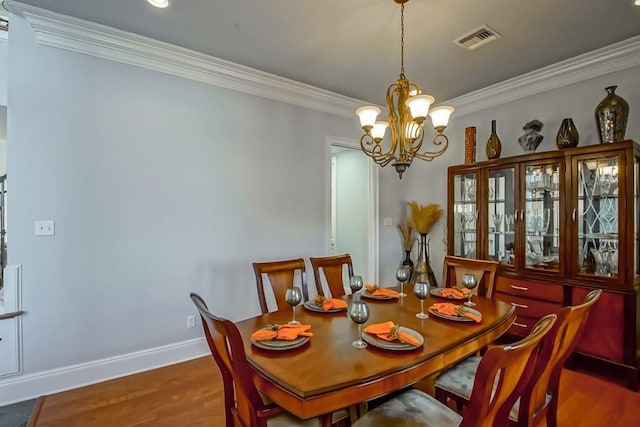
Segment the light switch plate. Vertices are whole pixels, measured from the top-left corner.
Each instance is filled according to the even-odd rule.
[[[383,221],[383,225],[386,226],[392,226],[393,224],[393,218],[389,217],[385,217]]]
[[[40,236],[53,236],[55,233],[55,226],[53,220],[35,220],[35,235]]]

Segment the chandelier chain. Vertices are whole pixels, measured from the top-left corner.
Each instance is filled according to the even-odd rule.
[[[401,78],[405,78],[404,71],[404,3],[402,3],[401,6],[401,69],[400,76]]]

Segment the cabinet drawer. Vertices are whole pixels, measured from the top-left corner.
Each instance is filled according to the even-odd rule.
[[[507,333],[515,336],[524,337],[528,335],[535,324],[537,323],[538,319],[531,318],[524,316],[518,315],[512,325],[509,329]]]
[[[555,313],[563,306],[561,304],[531,299],[518,296],[505,294],[500,292],[496,292],[495,299],[510,303],[516,307],[516,314],[519,316],[526,316],[530,318],[539,319],[548,314]]]
[[[563,303],[563,286],[559,285],[525,280],[502,277],[498,277],[496,281],[496,291],[508,294],[513,295],[544,300],[561,304]]]

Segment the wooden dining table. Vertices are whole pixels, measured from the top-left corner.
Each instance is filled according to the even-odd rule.
[[[437,302],[452,302],[430,295],[423,303],[429,318],[421,320],[415,316],[420,310],[420,302],[410,291],[407,297],[388,300],[372,300],[359,295],[370,306],[370,318],[363,326],[389,321],[418,332],[425,338],[422,346],[409,350],[390,350],[371,345],[363,349],[354,348],[351,343],[358,338],[358,328],[345,311],[329,313],[311,311],[301,304],[296,309],[296,319],[311,326],[312,337],[302,346],[294,349],[280,350],[262,349],[251,343],[251,333],[270,324],[284,324],[291,320],[292,310],[288,308],[247,319],[236,324],[242,336],[248,360],[254,371],[254,382],[259,390],[283,408],[303,419],[314,417],[358,404],[413,384],[451,365],[493,342],[508,330],[515,318],[515,309],[512,305],[496,300],[473,296],[477,305],[473,308],[482,314],[481,323],[443,319],[427,312],[428,307]],[[353,295],[341,297],[350,303]],[[452,301],[459,305],[463,301]]]

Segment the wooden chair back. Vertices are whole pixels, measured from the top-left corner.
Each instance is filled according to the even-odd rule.
[[[478,367],[468,405],[465,412],[460,427],[506,426],[508,422],[509,412],[517,399],[529,383],[535,364],[543,337],[549,332],[557,318],[555,314],[551,314],[542,318],[534,327],[529,335],[516,343],[498,346],[491,346],[483,357]]]
[[[531,426],[538,425],[541,419],[547,417],[547,427],[553,427],[557,425],[556,418],[558,399],[559,382],[562,370],[567,360],[577,345],[587,322],[590,310],[603,292],[600,288],[589,293],[580,305],[563,307],[557,314],[558,319],[551,330],[542,341],[540,354],[533,373],[531,386],[527,388],[520,399],[517,424],[511,421],[511,425],[524,426]]]
[[[471,259],[447,255],[444,259],[442,282],[444,287],[451,287],[462,288],[462,279],[463,275],[468,273],[474,275],[478,281],[478,285],[476,289],[472,291],[475,294],[490,298],[492,297],[496,279],[496,274],[499,263],[498,261]]]
[[[198,311],[202,320],[203,329],[209,348],[222,376],[224,392],[225,423],[226,427],[242,426],[247,427],[267,427],[266,418],[282,412],[282,408],[275,406],[265,406],[252,380],[253,376],[247,361],[241,336],[235,324],[228,320],[217,317],[211,313],[203,299],[197,293],[191,293],[190,296]]]
[[[308,301],[308,291],[306,269],[304,259],[300,258],[296,259],[267,262],[253,262],[253,268],[255,273],[258,296],[262,314],[269,313],[266,297],[265,288],[265,275],[273,291],[278,311],[290,307],[286,302],[285,297],[286,290],[294,286],[296,272],[300,277],[300,285],[303,296],[303,302]]]
[[[324,257],[310,257],[310,261],[313,269],[315,284],[318,295],[326,296],[324,290],[321,279],[324,275],[330,294],[330,297],[337,298],[346,294],[343,277],[344,273],[344,268],[346,265],[349,279],[354,276],[353,269],[352,260],[349,254]]]

